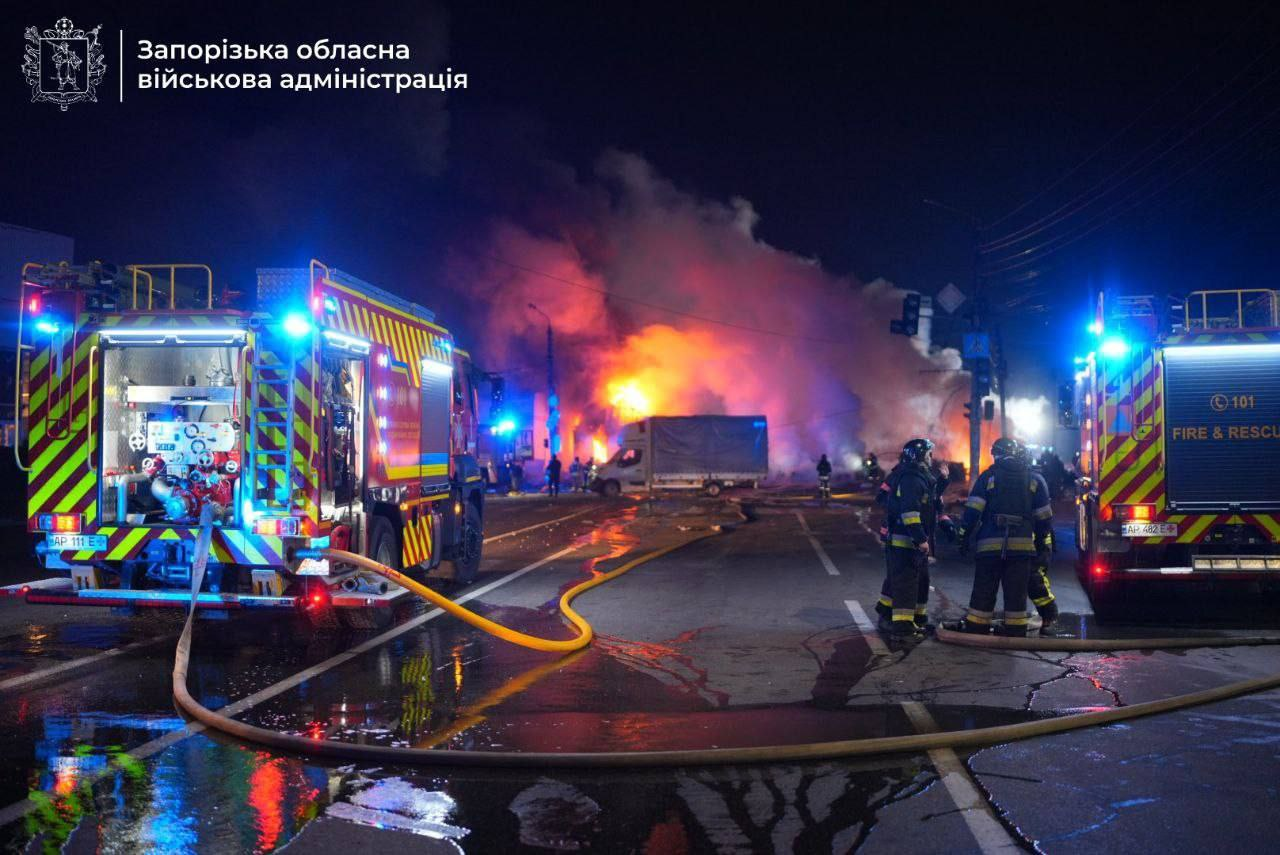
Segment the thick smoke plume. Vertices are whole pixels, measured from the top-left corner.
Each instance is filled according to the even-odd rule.
[[[888,320],[900,312],[902,292],[881,279],[867,284],[828,273],[815,261],[768,245],[755,236],[758,215],[747,200],[707,201],[673,186],[639,156],[613,151],[602,156],[590,181],[564,179],[559,191],[539,200],[520,224],[507,220],[496,223],[479,251],[454,265],[454,285],[474,299],[486,318],[479,362],[485,368],[527,367],[512,379],[526,388],[541,389],[546,321],[527,306],[534,303],[553,318],[566,452],[588,455],[592,435],[612,438],[619,424],[650,414],[766,414],[770,427],[772,470],[808,472],[818,455],[826,451],[839,467],[854,468],[868,449],[892,460],[906,438],[930,434],[953,460],[964,458],[963,376],[954,350],[927,356],[920,342],[888,334]]]

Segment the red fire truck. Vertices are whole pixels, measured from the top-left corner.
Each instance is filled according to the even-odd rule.
[[[476,403],[470,359],[427,309],[313,260],[309,269],[259,269],[254,308],[232,308],[233,294],[216,299],[209,267],[181,264],[78,267],[30,264],[23,269],[19,325],[18,465],[29,474],[28,530],[38,534],[37,555],[59,577],[8,589],[32,603],[114,606],[184,606],[190,599],[192,556],[204,519],[212,522],[211,552],[199,609],[300,609],[320,624],[338,616],[362,626],[399,593],[351,568],[297,557],[297,550],[327,546],[352,550],[411,573],[445,572],[469,582],[480,564],[484,510],[481,474],[475,462]]]
[[[1280,292],[1262,289],[1195,292],[1173,310],[1149,297],[1099,298],[1093,329],[1099,344],[1078,375],[1075,392],[1080,419],[1082,488],[1078,505],[1079,575],[1098,611],[1117,606],[1133,584],[1184,582],[1280,587]]]

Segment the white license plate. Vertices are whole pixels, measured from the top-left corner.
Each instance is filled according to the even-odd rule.
[[[105,551],[107,547],[107,536],[103,535],[68,534],[48,534],[47,539],[47,547],[53,551]]]
[[[1125,537],[1163,537],[1178,536],[1178,527],[1176,523],[1127,522],[1121,524],[1121,534]]]

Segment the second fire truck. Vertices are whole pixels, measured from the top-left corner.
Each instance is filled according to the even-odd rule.
[[[23,271],[20,327],[18,464],[28,473],[28,530],[38,534],[39,560],[58,577],[10,590],[32,603],[114,606],[185,606],[191,599],[191,564],[202,521],[212,526],[209,564],[198,608],[224,610],[248,608],[300,610],[322,625],[341,615],[358,626],[385,616],[395,592],[350,568],[296,557],[299,550],[327,546],[355,551],[412,574],[448,569],[460,582],[473,579],[480,563],[484,513],[482,476],[475,462],[476,402],[470,359],[428,309],[315,261],[306,269],[260,269],[253,308],[233,308],[230,300],[215,300],[212,271],[202,265],[71,266],[30,264]]]
[[[1093,329],[1099,344],[1076,379],[1075,402],[1080,417],[1082,490],[1078,506],[1079,575],[1098,611],[1117,605],[1132,587],[1184,582],[1280,588],[1280,292],[1264,289],[1195,292],[1173,311],[1149,297],[1099,298]]]

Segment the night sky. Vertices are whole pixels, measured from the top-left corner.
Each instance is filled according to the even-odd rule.
[[[970,290],[974,233],[964,217],[922,204],[927,196],[969,213],[984,225],[978,240],[996,243],[1021,228],[1030,234],[985,256],[987,267],[1008,267],[1013,252],[1041,246],[1032,263],[999,272],[986,285],[993,305],[1004,305],[1014,392],[1048,394],[1080,345],[1089,288],[1106,284],[1141,292],[1275,284],[1280,112],[1280,12],[1260,5],[1148,3],[775,4],[757,12],[748,4],[334,4],[212,4],[6,3],[10,63],[5,74],[0,220],[74,236],[81,259],[209,261],[225,282],[246,281],[255,266],[298,266],[314,255],[433,306],[463,338],[473,335],[458,296],[437,286],[451,256],[477,251],[476,236],[498,215],[520,221],[555,201],[550,178],[563,169],[581,174],[609,147],[638,153],[680,188],[710,199],[747,198],[761,217],[757,235],[777,247],[819,259],[830,271],[868,281],[879,276],[930,294],[950,280]],[[130,46],[139,37],[159,42],[340,40],[409,43],[417,70],[466,72],[470,88],[452,93],[137,92],[116,103],[121,27],[130,76],[142,67]],[[30,104],[19,66],[25,26],[47,27],[64,14],[84,28],[103,23],[109,69],[99,103],[57,108]]]

